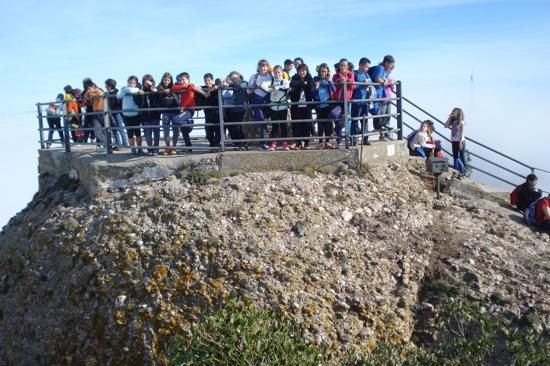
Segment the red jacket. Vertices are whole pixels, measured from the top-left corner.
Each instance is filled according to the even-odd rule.
[[[355,81],[353,72],[348,71],[344,74],[336,73],[331,80],[335,83],[342,83],[345,81],[348,83],[352,83]],[[343,85],[336,85],[336,90],[334,94],[334,100],[338,100],[343,101],[344,99],[344,89]],[[355,85],[351,84],[346,85],[347,91],[347,98],[348,100],[352,99],[352,96]]]
[[[172,86],[171,91],[178,92],[180,103],[180,107],[183,108],[196,107],[195,89],[195,85],[191,83],[184,87],[182,84],[176,84]]]

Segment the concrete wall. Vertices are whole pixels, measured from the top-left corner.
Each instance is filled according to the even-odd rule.
[[[182,171],[197,170],[243,171],[298,170],[312,170],[333,171],[343,164],[357,168],[361,156],[363,164],[373,165],[385,163],[389,161],[406,161],[408,154],[404,141],[394,141],[392,142],[379,142],[363,147],[362,154],[360,146],[347,150],[311,150],[266,152],[260,151],[232,152],[150,157],[135,157],[123,152],[108,155],[96,153],[89,148],[80,147],[69,153],[59,150],[39,150],[39,187],[41,192],[51,188],[61,179],[78,180],[81,189],[92,195],[105,190],[122,188],[128,185],[167,178],[167,176],[180,174]]]

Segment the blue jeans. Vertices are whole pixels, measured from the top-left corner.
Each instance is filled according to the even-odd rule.
[[[123,117],[121,113],[116,113],[112,115],[111,121],[113,129],[113,138],[115,139],[115,143],[120,146],[128,146],[128,138],[125,126]]]
[[[190,134],[192,125],[187,123],[193,116],[194,112],[193,111],[185,110],[182,114],[177,115],[178,119],[174,119],[175,115],[172,121],[174,128],[174,132],[172,137],[172,141],[174,148],[177,144],[180,131],[184,140],[185,146],[191,146]]]
[[[465,155],[465,143],[463,148],[461,150],[460,147],[460,142],[456,141],[452,141],[452,146],[453,158],[454,162],[453,167],[463,176],[464,176],[466,172]]]
[[[179,133],[178,129],[174,126],[173,122],[173,118],[178,113],[174,112],[163,112],[162,115],[162,123],[163,133],[164,139],[167,145],[169,145],[170,139],[170,127],[172,124],[172,130],[173,134],[175,134]]]
[[[148,147],[155,147],[147,151],[152,152],[158,151],[158,147],[160,142],[160,120],[154,121],[143,121],[143,126],[159,126],[157,127],[144,127],[145,136]]]
[[[351,124],[350,133],[352,136],[357,135],[361,132],[363,127],[364,127],[365,131],[364,132],[365,134],[363,143],[367,144],[368,140],[368,135],[366,135],[368,132],[368,118],[367,120],[369,110],[368,109],[368,103],[352,103],[351,110],[351,114],[352,118],[359,118],[365,116],[365,126],[360,127],[360,124],[362,124],[362,120],[352,120]],[[356,144],[356,137],[352,137],[352,144]]]

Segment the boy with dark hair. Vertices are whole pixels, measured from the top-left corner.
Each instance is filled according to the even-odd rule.
[[[365,125],[361,128],[359,127],[362,122],[358,119],[364,116],[368,118],[369,104],[366,100],[362,102],[352,102],[351,111],[352,120],[351,125],[352,145],[356,145],[357,140],[355,136],[364,128],[366,133],[368,129],[367,126],[369,120],[365,120]],[[359,60],[359,66],[357,70],[353,71],[354,73],[355,82],[370,83],[371,81],[368,71],[371,63],[369,59],[364,57]],[[370,97],[369,86],[365,85],[356,85],[351,99],[366,99]],[[369,146],[368,135],[365,135],[363,143]]]
[[[198,93],[197,98],[197,105],[208,107],[204,109],[205,121],[206,124],[205,129],[206,137],[209,143],[209,148],[215,148],[220,146],[221,139],[219,121],[219,109],[214,107],[218,107],[219,105],[217,89],[221,85],[221,81],[218,78],[216,81],[211,73],[206,73],[203,78],[205,84],[201,88],[206,93],[205,97]]]
[[[377,93],[376,97],[379,98],[392,97],[390,96],[386,96],[384,90],[386,86],[390,85],[389,75],[395,64],[395,59],[390,55],[386,55],[381,63],[375,67],[369,69],[369,74],[373,82],[381,84],[375,86],[376,92]],[[378,102],[374,102],[373,110],[375,115],[382,115],[390,113],[391,101],[380,101]],[[384,127],[389,120],[389,117],[380,117],[373,120],[373,125],[375,129],[380,129]],[[386,140],[386,137],[390,134],[383,135],[381,132],[381,140]]]
[[[113,150],[118,150],[120,146],[128,147],[128,137],[126,131],[122,113],[122,104],[121,100],[116,97],[118,90],[116,87],[117,83],[114,79],[108,78],[110,79],[105,80],[105,85],[109,108],[110,110],[110,116],[111,126],[114,127],[113,131],[113,135],[114,141],[118,146],[113,147]]]
[[[296,57],[293,62],[294,66],[294,67],[297,71],[299,65],[304,64],[304,60],[300,57]]]
[[[82,82],[85,87],[84,97],[86,101],[86,120],[89,126],[93,127],[93,131],[95,134],[96,142],[98,143],[97,150],[101,152],[105,152],[106,135],[105,135],[103,119],[104,105],[104,98],[103,100],[104,91],[100,88],[90,79],[87,78]]]
[[[538,181],[538,177],[534,174],[529,174],[526,178],[526,182],[518,186],[514,189],[510,195],[510,203],[517,208],[522,211],[526,209],[530,204],[536,201],[541,198],[542,194],[541,190],[536,188]]]
[[[189,73],[183,72],[177,75],[177,83],[172,86],[171,91],[179,93],[180,104],[179,114],[173,118],[174,129],[174,133],[172,137],[172,145],[176,148],[180,131],[184,139],[185,146],[188,147],[192,146],[189,133],[190,134],[193,122],[192,118],[195,112],[196,100],[196,94],[200,94],[206,97],[206,92],[191,82]],[[191,152],[191,149],[186,149],[187,152]]]
[[[290,80],[291,76],[290,77],[290,73],[292,70],[294,65],[292,60],[288,59],[287,58],[284,62],[283,69],[283,79],[286,80]]]

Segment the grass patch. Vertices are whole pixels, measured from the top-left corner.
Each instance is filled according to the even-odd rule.
[[[210,170],[206,171],[202,170],[192,170],[182,175],[181,179],[188,182],[189,184],[198,185],[203,185],[211,183],[211,182],[219,180],[223,175],[223,173],[219,171],[215,170]]]
[[[293,321],[283,318],[271,311],[233,300],[192,327],[190,337],[175,335],[164,349],[171,365],[300,365],[377,366],[392,365],[414,366],[457,365],[550,365],[550,343],[548,334],[538,334],[528,327],[520,328],[510,324],[502,315],[490,315],[485,310],[487,304],[468,298],[462,294],[456,297],[448,295],[460,293],[459,289],[454,290],[442,284],[435,284],[432,289],[433,293],[446,294],[441,300],[441,310],[433,328],[435,336],[432,343],[418,347],[411,343],[391,341],[391,335],[378,342],[369,354],[360,354],[351,351],[337,356],[332,350],[307,343],[303,338],[303,329]]]
[[[299,325],[289,320],[280,318],[270,310],[262,309],[236,301],[230,301],[229,303],[191,328],[192,336],[188,337],[176,335],[169,344],[166,350],[171,365],[261,365],[268,366],[291,365],[302,366],[323,364],[327,357],[327,351],[308,344],[302,339],[302,330]]]

